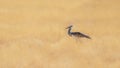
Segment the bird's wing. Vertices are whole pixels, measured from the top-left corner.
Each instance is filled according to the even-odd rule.
[[[90,39],[92,38],[90,37],[89,36],[84,34],[80,32],[74,32],[72,33],[82,36],[80,37],[84,37]]]

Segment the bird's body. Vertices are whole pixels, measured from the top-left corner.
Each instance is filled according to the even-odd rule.
[[[92,39],[90,37],[82,33],[78,32],[71,32],[72,25],[68,27],[67,26],[68,31],[68,35],[71,36],[73,36],[78,38],[82,37],[81,38],[83,37],[84,38]]]

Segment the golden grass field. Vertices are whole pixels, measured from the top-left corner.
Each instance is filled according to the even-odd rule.
[[[0,3],[0,68],[120,68],[120,14],[120,0],[1,0]],[[75,25],[73,26],[73,31],[78,31],[86,34],[92,37],[92,39],[90,40],[83,38],[79,40],[75,40],[74,38],[70,37],[67,35],[67,31],[65,28],[71,24]]]

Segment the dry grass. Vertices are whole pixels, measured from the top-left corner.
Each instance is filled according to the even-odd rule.
[[[1,0],[0,3],[0,68],[120,68],[120,53],[119,55],[120,49],[119,43],[120,37],[120,32],[119,27],[120,29],[120,12],[120,7],[119,0],[18,0]],[[66,27],[71,24],[74,24],[73,31],[79,31],[89,35],[92,37],[92,40],[82,39],[79,40],[81,41],[77,41],[67,35],[65,27]]]

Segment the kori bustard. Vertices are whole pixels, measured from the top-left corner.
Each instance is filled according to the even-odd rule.
[[[90,37],[80,32],[71,32],[71,30],[73,26],[71,25],[66,28],[67,30],[68,28],[68,35],[71,36],[79,38],[85,38],[92,39]]]

